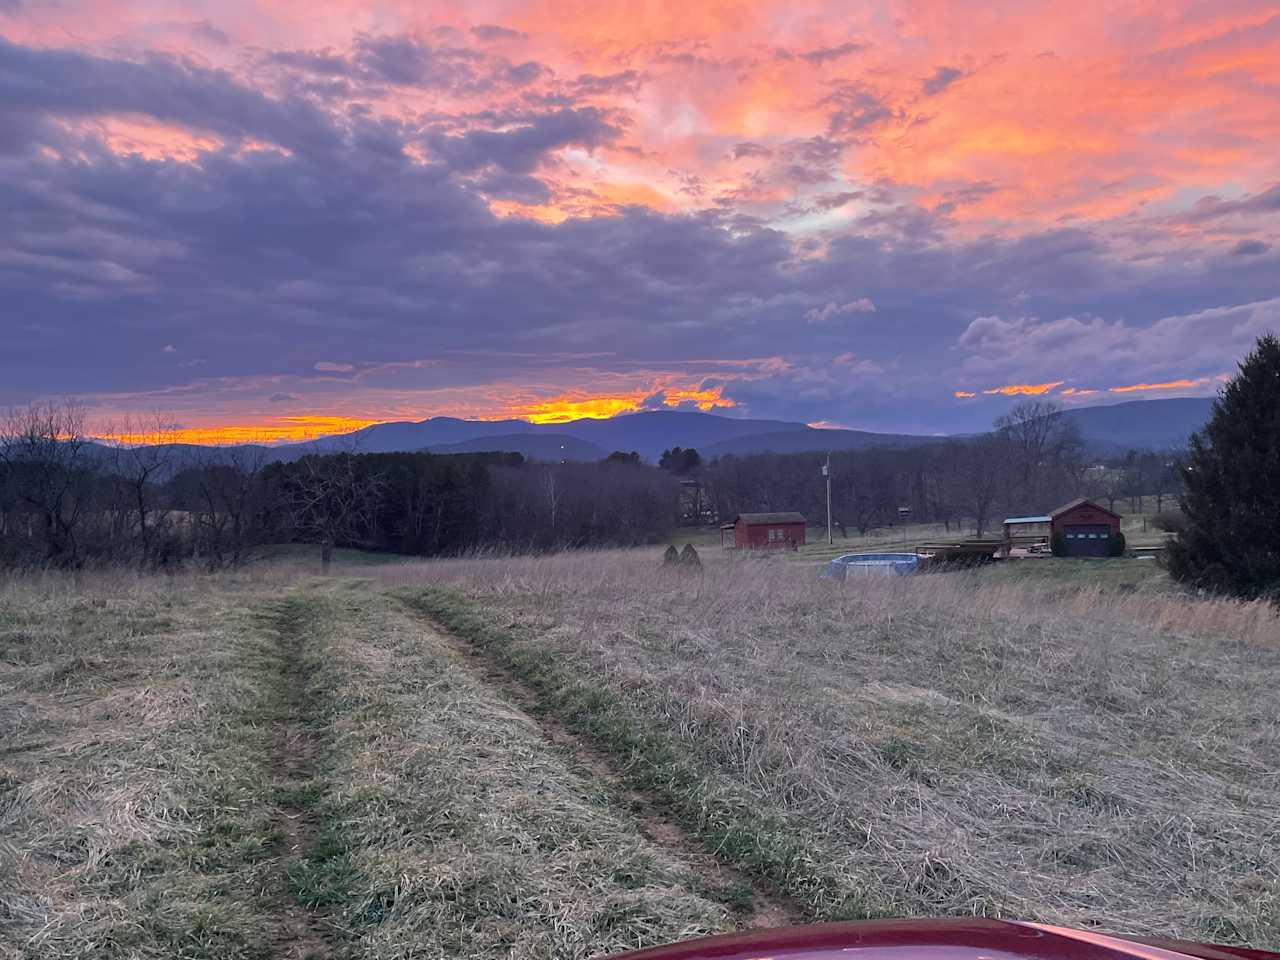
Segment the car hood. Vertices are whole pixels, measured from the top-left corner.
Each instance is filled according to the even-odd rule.
[[[1202,944],[1156,938],[1130,938],[1041,924],[975,918],[963,920],[894,920],[823,924],[744,932],[684,942],[618,955],[615,960],[1052,960],[1182,960],[1189,957],[1204,960],[1280,960],[1280,954],[1231,946]]]

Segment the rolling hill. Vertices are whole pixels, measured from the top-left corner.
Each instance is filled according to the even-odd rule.
[[[1123,402],[1117,404],[1078,408],[1064,412],[1064,416],[1076,424],[1086,442],[1091,448],[1103,453],[1123,452],[1132,449],[1170,449],[1184,447],[1190,434],[1203,426],[1210,414],[1213,398],[1166,398]]]

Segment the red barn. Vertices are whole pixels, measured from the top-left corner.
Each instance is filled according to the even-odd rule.
[[[1087,499],[1078,498],[1060,507],[1049,515],[1051,536],[1062,536],[1064,556],[1087,557],[1109,557],[1112,538],[1120,533],[1121,516]]]
[[[734,546],[738,549],[796,549],[805,543],[805,518],[797,512],[779,512],[775,513],[761,513],[739,514],[730,526],[734,532]]]

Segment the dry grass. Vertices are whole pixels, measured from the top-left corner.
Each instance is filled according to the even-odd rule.
[[[660,569],[656,552],[440,562],[385,570],[382,581],[402,588],[431,583],[458,591],[527,649],[562,658],[614,691],[640,717],[660,725],[718,778],[751,792],[759,810],[783,818],[824,863],[890,913],[991,914],[1277,947],[1280,941],[1280,727],[1274,693],[1280,680],[1280,619],[1273,607],[1088,585],[1001,582],[969,574],[822,582],[810,570],[777,563],[714,563],[694,577]]]
[[[734,928],[740,921],[687,855],[651,841],[622,800],[541,734],[536,725],[411,615],[367,580],[313,580],[289,565],[212,577],[38,576],[0,584],[0,957],[457,957],[574,958]]]
[[[1280,675],[1280,623],[1272,607],[1193,599],[1155,585],[963,575],[824,583],[806,568],[776,562],[708,564],[700,575],[661,569],[655,551],[351,567],[327,582],[305,576],[311,558],[222,576],[50,575],[0,581],[0,957],[298,957],[303,942],[336,956],[578,957],[739,926],[742,892],[716,888],[700,856],[636,817],[615,785],[553,743],[492,679],[391,595],[438,584],[461,595],[518,646],[606,688],[626,715],[660,730],[699,771],[691,782],[712,802],[731,796],[742,821],[787,832],[797,875],[788,889],[829,892],[832,881],[888,913],[986,913],[1212,939],[1280,945],[1280,742],[1274,694]]]
[[[270,798],[251,774],[262,749],[252,714],[267,695],[253,666],[264,651],[234,593],[210,591],[200,579],[144,577],[122,574],[71,576],[49,574],[8,580],[0,588],[0,871],[0,955],[32,957],[197,956],[256,957],[270,952],[261,942],[271,894],[265,891],[271,859]]]

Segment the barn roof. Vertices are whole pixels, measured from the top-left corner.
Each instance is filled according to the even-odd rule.
[[[1047,515],[1042,516],[1034,516],[1016,517],[1008,518],[1003,521],[1003,525],[1038,523],[1046,523],[1050,522],[1052,518]]]
[[[1079,507],[1086,505],[1098,511],[1106,514],[1117,519],[1121,519],[1120,515],[1106,508],[1087,498],[1076,498],[1051,512],[1050,517],[1054,519]]]
[[[771,512],[769,513],[743,513],[736,515],[735,524],[740,520],[749,526],[769,524],[792,523],[806,523],[803,515],[797,512]]]

